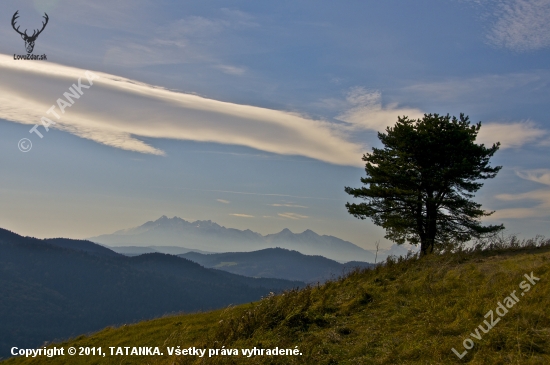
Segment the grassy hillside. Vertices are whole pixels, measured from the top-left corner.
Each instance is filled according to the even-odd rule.
[[[373,270],[357,271],[344,278],[321,285],[265,298],[261,301],[211,312],[169,317],[118,328],[109,328],[90,336],[82,336],[57,346],[100,346],[109,354],[105,357],[81,356],[30,359],[16,358],[5,361],[6,365],[27,364],[292,364],[550,364],[550,247],[513,248],[439,255],[421,259],[415,257],[394,261]],[[208,350],[205,357],[168,355],[167,346],[230,349],[275,348],[294,349],[297,345],[302,356],[258,356],[247,358],[241,355],[208,357]],[[475,329],[486,320],[485,314],[496,309],[512,292],[520,300],[501,317],[494,312],[494,317],[500,319],[488,333],[477,330],[482,339],[474,339]],[[158,346],[164,356],[110,356],[108,346]],[[460,360],[451,350],[464,351],[463,340],[472,339],[474,347]],[[532,273],[540,280],[526,292],[519,285],[528,282],[524,275]]]

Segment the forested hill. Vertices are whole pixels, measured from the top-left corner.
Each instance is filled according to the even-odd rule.
[[[279,248],[270,248],[262,250],[247,252],[235,252],[212,254],[204,254],[193,252],[177,255],[211,268],[215,268],[236,274],[253,277],[276,278],[291,280],[297,280],[312,283],[323,282],[327,280],[336,278],[358,267],[365,268],[374,266],[374,264],[356,261],[342,264],[319,255],[305,255],[296,251]]]
[[[254,279],[206,268],[186,259],[163,254],[150,254],[137,257],[128,257],[117,254],[92,242],[62,239],[43,240],[21,236],[0,228],[0,352],[0,356],[7,357],[11,346],[28,347],[40,346],[44,341],[51,341],[98,330],[106,326],[134,322],[176,312],[193,312],[219,308],[234,304],[255,301],[271,292],[302,286],[301,282],[272,279]]]

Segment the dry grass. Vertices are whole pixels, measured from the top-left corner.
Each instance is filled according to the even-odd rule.
[[[159,346],[164,355],[159,357],[108,356],[104,358],[82,357],[43,359],[10,359],[6,364],[250,364],[550,364],[550,310],[548,306],[550,295],[550,241],[542,237],[523,241],[514,236],[502,237],[479,243],[472,248],[442,248],[438,254],[423,258],[413,255],[407,258],[391,259],[384,265],[372,270],[360,270],[326,284],[269,296],[257,302],[211,312],[168,317],[115,329],[107,329],[91,336],[83,336],[63,344],[63,346],[102,346],[105,352],[109,346]],[[475,345],[461,361],[450,349],[463,351],[462,342],[485,320],[484,315],[512,292],[520,293],[519,284],[525,280],[524,274],[533,272],[540,280],[487,334],[482,333],[482,340],[474,340]],[[263,348],[300,348],[302,356],[221,356],[200,358],[191,356],[168,356],[166,346],[234,349]]]

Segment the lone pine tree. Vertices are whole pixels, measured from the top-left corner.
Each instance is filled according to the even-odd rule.
[[[492,234],[504,229],[503,225],[482,225],[480,219],[493,213],[484,211],[479,204],[470,199],[483,185],[480,180],[494,178],[502,166],[490,167],[489,160],[500,147],[499,141],[490,147],[474,143],[482,123],[470,124],[468,117],[461,113],[459,118],[426,113],[422,119],[410,120],[406,117],[398,117],[397,123],[377,135],[385,148],[373,148],[372,152],[364,155],[366,177],[360,179],[365,186],[358,188],[345,187],[345,191],[356,198],[361,198],[366,201],[358,204],[346,203],[349,213],[360,219],[370,218],[375,224],[386,229],[386,238],[400,244],[407,242],[420,246],[422,256],[433,252],[434,246],[446,242],[462,242]]]

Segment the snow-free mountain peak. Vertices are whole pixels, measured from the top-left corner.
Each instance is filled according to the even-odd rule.
[[[247,252],[270,248],[279,247],[300,252],[307,255],[319,255],[343,262],[355,260],[373,262],[375,256],[370,252],[351,243],[333,236],[325,235],[321,236],[309,229],[299,233],[294,233],[286,228],[275,234],[262,235],[249,229],[243,230],[227,228],[209,220],[199,220],[190,222],[178,217],[169,218],[164,215],[155,221],[150,221],[137,227],[121,230],[113,233],[90,238],[94,242],[109,246],[175,246],[211,252]]]

